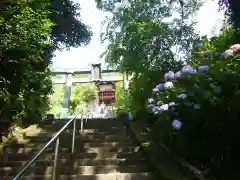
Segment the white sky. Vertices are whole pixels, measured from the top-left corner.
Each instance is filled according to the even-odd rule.
[[[61,52],[56,52],[56,56],[53,59],[53,68],[61,69],[84,68],[89,68],[91,63],[95,62],[104,61],[99,59],[99,55],[105,50],[105,46],[100,43],[101,22],[105,19],[106,13],[98,10],[96,7],[95,0],[73,0],[81,4],[81,18],[84,23],[92,27],[93,34],[91,43],[87,46],[78,48],[72,48],[68,51],[65,50]],[[217,9],[218,8],[217,1],[213,1],[205,0],[207,1],[199,11],[196,16],[197,21],[200,22],[196,26],[196,30],[200,32],[201,35],[208,35],[210,36],[218,33],[219,29],[221,25],[221,21],[223,18],[223,12],[218,12]]]

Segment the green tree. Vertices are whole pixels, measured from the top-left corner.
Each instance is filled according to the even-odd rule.
[[[194,22],[190,21],[189,17],[193,15],[200,6],[201,2],[197,0],[191,0],[187,1],[183,4],[179,2],[173,3],[173,4],[161,1],[153,1],[135,0],[137,1],[132,1],[117,3],[114,1],[103,2],[103,10],[112,12],[112,18],[106,19],[107,28],[103,35],[102,39],[109,42],[108,48],[103,54],[107,63],[111,66],[134,75],[130,83],[130,106],[133,114],[142,109],[145,109],[145,104],[146,100],[149,95],[152,88],[157,82],[160,76],[167,71],[175,69],[182,65],[182,61],[176,60],[176,56],[180,51],[186,55],[181,59],[186,59],[189,55],[189,51],[192,47],[192,42],[198,37],[194,32],[193,26]],[[177,47],[178,51],[173,51],[173,47]]]
[[[116,93],[115,91],[116,95],[115,93],[116,102],[115,104],[117,113],[123,111],[124,109],[124,93],[123,82],[116,82]]]
[[[90,29],[79,20],[79,5],[69,0],[52,1],[48,0],[24,1],[26,0],[3,0],[0,4],[1,9],[0,14],[0,101],[1,105],[0,110],[0,122],[6,121],[9,122],[17,122],[14,120],[23,120],[29,116],[45,113],[49,108],[49,101],[48,96],[52,93],[51,76],[50,71],[51,59],[55,50],[64,48],[75,47],[88,43],[90,39],[91,33]]]
[[[240,4],[238,0],[218,0],[219,4],[219,9],[225,11],[225,20],[228,24],[229,25],[234,29],[233,34],[234,38],[232,38],[232,44],[234,44],[239,43],[240,39]]]
[[[70,103],[69,112],[71,114],[75,114],[81,110],[84,109],[86,109],[86,107],[90,102],[96,98],[96,88],[95,84],[79,84],[81,85],[77,85],[73,86],[71,95],[71,99]]]

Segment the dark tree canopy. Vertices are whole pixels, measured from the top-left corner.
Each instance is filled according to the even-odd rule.
[[[220,9],[221,9],[225,10],[225,14],[229,17],[230,23],[232,23],[233,24],[235,28],[240,28],[240,1],[238,0],[219,0],[219,5]]]
[[[53,0],[52,3],[52,15],[51,19],[55,25],[52,31],[53,41],[55,45],[61,46],[69,48],[70,47],[77,47],[81,45],[82,44],[86,45],[85,44],[89,43],[90,39],[90,38],[92,34],[89,27],[81,22],[78,18],[80,17],[80,4],[75,3],[74,4],[72,0]]]

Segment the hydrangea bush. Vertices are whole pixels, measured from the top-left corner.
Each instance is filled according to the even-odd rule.
[[[184,156],[191,162],[203,170],[206,170],[220,179],[226,179],[226,175],[233,171],[236,166],[236,159],[239,158],[239,141],[237,137],[240,126],[240,44],[236,44],[227,49],[224,53],[214,52],[209,50],[205,51],[199,64],[194,64],[186,65],[176,72],[170,71],[165,74],[161,81],[153,90],[152,96],[148,100],[148,109],[158,117],[157,125],[162,126],[162,140],[174,149],[179,155]],[[227,179],[240,178],[236,175],[232,173],[232,177]]]

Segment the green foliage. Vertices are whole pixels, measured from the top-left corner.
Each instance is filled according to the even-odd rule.
[[[123,111],[125,106],[124,105],[124,93],[123,82],[116,82],[116,95],[115,93],[116,101],[116,105],[115,103],[117,113],[118,113]]]
[[[55,117],[60,118],[60,114],[61,110],[64,97],[64,85],[59,85],[55,84],[57,85],[53,85],[53,93],[49,96],[50,102],[50,111],[49,109],[48,113],[53,114],[54,114]]]
[[[70,103],[69,112],[70,114],[74,114],[77,112],[75,111],[80,111],[80,109],[85,107],[87,104],[96,98],[96,88],[95,84],[84,84],[80,85],[77,85],[73,86],[72,91],[71,99]],[[84,107],[82,107],[83,105]]]
[[[58,48],[64,48],[77,47],[81,45],[85,45],[89,43],[91,39],[90,38],[92,34],[89,27],[81,22],[82,21],[78,20],[80,15],[80,4],[76,3],[75,3],[71,0],[52,0],[51,3],[51,9],[50,9],[52,13],[50,17],[53,22],[55,25],[52,30],[52,34],[54,45]]]
[[[69,114],[72,115],[77,114],[75,113],[81,110],[81,109],[86,107],[89,102],[90,102],[96,98],[96,88],[95,84],[93,84],[87,83],[89,84],[84,84],[74,85],[72,86],[70,103],[69,108]],[[65,90],[64,85],[54,85],[54,92],[50,98],[51,102],[51,108],[49,112],[49,113],[53,114],[57,117],[58,117],[59,119],[62,106],[62,104],[64,97],[64,92]]]
[[[25,117],[28,113],[44,112],[48,107],[48,101],[46,97],[51,91],[51,81],[49,78],[48,66],[50,62],[50,56],[44,53],[45,49],[49,48],[52,44],[47,40],[50,37],[51,29],[53,25],[50,19],[47,18],[49,12],[45,10],[37,10],[36,7],[32,7],[27,2],[23,1],[22,3],[14,3],[10,6],[6,3],[0,15],[2,17],[0,38],[1,40],[0,52],[1,64],[0,68],[1,88],[2,96],[0,97],[1,105],[1,120],[10,121],[10,122],[15,119],[22,119],[19,117]]]
[[[70,0],[51,1],[47,0],[28,1],[22,0],[2,0],[0,4],[1,9],[0,14],[0,97],[0,122],[6,121],[10,123],[15,122],[24,124],[26,119],[31,119],[35,116],[40,120],[40,115],[46,113],[49,109],[49,96],[52,92],[52,86],[50,70],[51,59],[55,50],[65,47],[68,48],[72,46],[76,47],[89,42],[91,34],[88,27],[78,20],[79,10],[79,5],[74,3]]]
[[[240,39],[240,10],[239,1],[237,0],[218,0],[219,8],[220,10],[224,10],[225,12],[225,22],[229,23],[227,24],[234,28],[233,35],[234,33],[234,38],[232,43],[234,44],[239,43]]]

